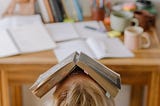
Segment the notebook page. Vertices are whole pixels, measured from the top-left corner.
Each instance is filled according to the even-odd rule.
[[[18,46],[22,53],[35,52],[44,50],[53,49],[56,45],[52,40],[45,28],[42,24],[29,24],[31,25],[27,25],[18,27],[10,28],[9,30],[11,34]]]
[[[132,57],[135,55],[130,51],[128,50],[118,38],[110,38],[104,37],[106,38],[102,37],[94,37],[96,38],[91,38],[87,39],[87,43],[94,53],[96,55],[97,59],[112,57],[113,58]]]
[[[0,20],[0,27],[4,28],[8,28],[13,27],[25,25],[36,23],[42,23],[41,18],[39,15],[32,15],[30,16],[14,16],[6,17]]]
[[[92,28],[100,29],[101,28],[98,21],[86,21],[82,22],[78,22],[74,24],[75,28],[77,32],[82,38],[97,37],[106,36],[106,33],[105,33],[98,31],[85,28],[85,26],[94,27]]]
[[[9,35],[6,30],[2,29],[4,30],[0,29],[0,57],[4,57],[18,54],[19,53],[18,49],[17,49]]]
[[[54,41],[58,42],[68,40],[75,39],[79,38],[79,36],[76,31],[73,25],[71,24],[73,23],[56,23],[52,24],[46,24],[46,27],[51,36]]]
[[[61,61],[72,53],[76,51],[79,53],[81,52],[85,53],[93,58],[95,58],[94,54],[90,51],[90,47],[89,49],[88,46],[85,41],[80,39],[81,40],[73,40],[71,41],[58,43],[56,49],[55,47],[54,52],[59,62]]]

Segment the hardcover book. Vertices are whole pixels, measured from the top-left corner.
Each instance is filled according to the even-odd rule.
[[[108,68],[99,62],[93,59],[85,54],[81,52],[81,53],[74,52],[58,64],[54,66],[46,72],[40,75],[36,82],[33,84],[31,88],[30,88],[33,94],[40,98],[42,97],[59,83],[67,76],[73,71],[74,71],[76,67],[78,67],[80,68],[88,75],[100,85],[106,92],[110,94],[110,96],[115,97],[120,89],[121,89],[121,84],[120,75],[117,73]]]
[[[65,13],[67,17],[67,18],[72,19],[76,21],[82,21],[83,20],[83,16],[82,13],[81,8],[78,1],[76,0],[63,0],[61,1],[64,8]]]
[[[48,12],[47,11],[47,7],[45,5],[45,0],[37,0],[38,6],[39,4],[40,13],[42,16],[42,18],[45,23],[49,23],[50,22],[50,18]],[[48,0],[46,0],[46,1],[47,1]]]
[[[44,3],[47,10],[49,16],[50,22],[54,22],[54,17],[52,13],[50,3],[49,5],[49,0],[44,0]]]
[[[55,22],[62,22],[64,17],[63,18],[63,13],[61,4],[59,3],[62,3],[58,0],[49,0],[50,5],[51,7],[52,13],[54,17]]]

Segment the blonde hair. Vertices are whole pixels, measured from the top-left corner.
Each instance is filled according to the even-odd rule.
[[[114,106],[114,104],[113,99],[110,99],[105,96],[105,91],[92,79],[87,75],[86,74],[78,73],[79,74],[72,75],[68,77],[59,84],[56,89],[53,95],[54,97],[54,106]]]

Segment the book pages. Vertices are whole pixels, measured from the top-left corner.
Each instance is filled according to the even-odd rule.
[[[10,28],[9,31],[19,48],[22,53],[27,53],[40,51],[44,50],[53,49],[56,45],[52,40],[42,24],[33,24],[29,25],[26,25],[18,27]]]
[[[80,37],[76,31],[73,25],[71,24],[73,23],[55,23],[53,24],[46,24],[46,27],[51,36],[54,41],[58,42],[63,41],[76,39]]]
[[[70,55],[58,64],[54,66],[46,72],[45,73],[40,75],[40,76],[30,89],[31,89],[33,94],[40,98],[42,98],[48,92],[55,87],[56,87],[56,84],[60,83],[63,79],[67,77],[71,72],[75,71],[79,71],[79,69],[82,69],[82,73],[83,72],[90,76],[94,80],[107,92],[112,96],[110,97],[115,97],[120,89],[121,89],[121,84],[120,75],[117,73],[108,68],[97,61],[93,59],[82,52],[80,53],[75,52],[71,54]]]
[[[123,44],[118,38],[114,38],[100,37],[91,37],[93,38],[88,38],[86,41],[89,46],[90,47],[92,51],[95,55],[97,59],[108,58],[117,58],[132,57],[134,56],[134,54],[126,48]]]
[[[32,15],[28,16],[14,16],[6,17],[0,20],[0,27],[3,28],[7,28],[5,29],[9,28],[12,28],[13,27],[25,25],[37,23],[42,23],[41,17],[38,15]]]
[[[81,40],[76,40],[65,42],[58,43],[56,49],[55,47],[54,52],[59,62],[66,58],[68,56],[72,53],[76,51],[79,53],[82,52],[86,53],[88,55],[93,58],[96,57],[94,55],[90,50],[90,49],[84,40],[80,39]]]
[[[104,32],[99,31],[102,29],[105,29],[103,28],[102,28],[100,23],[97,21],[85,21],[83,22],[76,22],[74,25],[77,32],[82,38],[86,38],[95,37],[107,36],[108,35]],[[98,30],[95,30],[84,28],[87,26],[97,29]]]
[[[19,52],[15,45],[14,44],[11,38],[10,37],[10,36],[7,32],[6,30],[2,29],[0,29],[0,57],[4,57],[14,55],[19,54]]]

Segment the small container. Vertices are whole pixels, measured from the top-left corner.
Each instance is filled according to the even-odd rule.
[[[94,7],[92,7],[91,11],[92,19],[94,20],[98,20],[99,21],[100,20],[104,20],[105,15],[105,11],[104,8]]]

